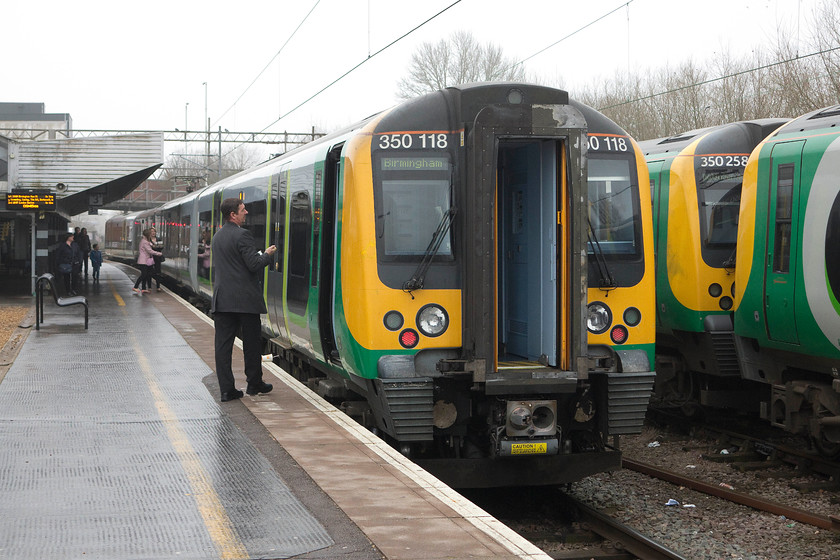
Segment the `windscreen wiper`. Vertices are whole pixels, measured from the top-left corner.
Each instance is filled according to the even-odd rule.
[[[425,276],[431,264],[432,260],[439,250],[442,243],[450,229],[455,215],[457,211],[456,207],[451,207],[442,216],[440,221],[431,239],[417,268],[411,278],[404,283],[402,289],[411,295],[411,292],[423,288]]]
[[[589,243],[592,247],[600,277],[599,288],[604,289],[613,289],[617,287],[617,284],[609,269],[605,256],[592,226],[591,221],[588,215],[587,218],[589,227],[588,231]]]
[[[736,264],[737,244],[733,249],[728,258],[725,259],[722,263],[722,267],[725,269],[734,269]]]

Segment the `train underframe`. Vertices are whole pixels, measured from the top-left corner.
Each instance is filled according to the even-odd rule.
[[[361,424],[370,429],[419,465],[451,486],[459,488],[569,484],[596,473],[618,470],[622,466],[618,435],[609,436],[608,404],[611,384],[608,375],[594,374],[590,381],[580,381],[568,374],[552,376],[542,372],[523,384],[509,384],[500,376],[488,376],[489,383],[475,383],[471,372],[443,372],[434,377],[386,378],[361,381],[362,385],[355,385],[353,381],[322,371],[324,365],[267,340],[265,352],[274,354],[275,361],[293,376]],[[652,379],[645,377],[641,381],[649,392]],[[644,417],[643,409],[637,416]]]
[[[712,333],[730,341],[722,352],[720,343],[701,333],[676,333],[675,337],[667,340],[670,344],[658,344],[656,362],[657,376],[651,405],[657,408],[680,408],[685,415],[694,416],[711,409],[724,409],[756,416],[777,428],[808,438],[823,456],[840,458],[840,373],[837,365],[828,360],[760,347],[757,341],[725,332]]]

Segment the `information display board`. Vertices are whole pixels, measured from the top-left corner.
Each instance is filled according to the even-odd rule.
[[[48,191],[29,191],[13,190],[6,195],[6,211],[55,211],[56,199],[55,194]]]

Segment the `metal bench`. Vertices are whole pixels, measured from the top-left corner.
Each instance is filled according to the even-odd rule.
[[[85,329],[88,329],[88,322],[89,314],[88,303],[86,297],[82,296],[59,297],[53,273],[45,273],[38,277],[36,281],[36,330],[40,330],[40,323],[43,323],[44,297],[44,291],[48,284],[57,305],[63,307],[73,305],[83,305],[85,316]]]

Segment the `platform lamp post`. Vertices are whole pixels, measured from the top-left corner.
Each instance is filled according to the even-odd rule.
[[[186,148],[188,132],[187,134],[188,128],[188,110],[189,102],[185,102],[185,123],[184,136],[185,146]]]
[[[210,159],[210,122],[208,116],[208,86],[207,82],[203,82],[204,87],[205,91],[205,117],[206,135],[205,166],[206,168],[209,167]]]

